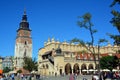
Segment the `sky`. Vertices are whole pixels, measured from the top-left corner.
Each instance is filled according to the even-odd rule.
[[[112,26],[113,25],[109,22],[113,16],[112,15],[111,13],[110,13],[112,9],[118,9],[118,7],[117,5],[112,8],[109,7],[113,0],[0,0],[0,29],[0,56],[4,57],[7,56],[14,56],[15,42],[17,32],[16,32],[19,27],[19,23],[21,22],[24,9],[26,9],[26,12],[31,31],[33,32],[31,32],[33,44],[33,57],[37,58],[38,54],[38,50],[43,47],[44,47],[44,42],[48,40],[48,38],[55,38],[55,40],[59,40],[60,42],[67,41],[71,40],[76,37],[85,41],[91,41],[90,36],[88,31],[79,27],[77,24],[78,18],[78,16],[81,16],[88,12],[92,15],[92,20],[91,20],[94,25],[93,28],[98,30],[98,32],[94,35],[95,39],[95,43],[97,43],[98,39],[103,38],[104,38],[110,41],[111,45],[113,42],[113,40],[109,38],[110,37],[105,34],[107,33],[118,34],[118,32],[116,28]]]

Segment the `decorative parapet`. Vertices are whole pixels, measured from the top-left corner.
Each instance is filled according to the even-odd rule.
[[[53,38],[50,39],[49,37],[48,39],[45,43],[44,41],[44,52],[52,50],[53,48],[56,49],[60,43],[61,50],[62,49],[64,51],[74,51],[72,52],[77,51],[87,50],[84,46],[78,44],[70,43],[69,43],[65,41],[61,42],[58,40],[56,40]],[[115,53],[115,51],[119,50],[119,47],[116,45],[111,45],[109,41],[108,44],[105,46],[101,46],[100,49],[100,53]],[[94,46],[96,54],[97,52],[98,54],[98,46]],[[91,46],[90,49],[92,49]],[[86,46],[87,46],[87,45],[86,44]],[[88,52],[89,52],[90,51],[88,51]]]

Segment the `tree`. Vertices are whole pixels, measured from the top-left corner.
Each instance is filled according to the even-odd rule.
[[[103,69],[108,69],[112,72],[113,69],[117,67],[119,63],[119,59],[115,56],[104,56],[106,57],[102,57],[100,60],[100,65],[102,66],[99,66]]]
[[[34,70],[37,71],[37,67],[38,67],[36,59],[34,57],[34,60],[31,59],[33,58],[25,57],[24,60],[23,66],[24,64],[23,68],[31,72],[32,71]]]
[[[100,62],[100,44],[105,42],[109,42],[105,39],[99,39],[98,44],[98,62],[99,60],[98,71],[100,72],[100,65],[101,67]],[[99,73],[99,78],[100,76],[100,75]]]
[[[116,27],[119,33],[120,33],[120,12],[113,10],[111,11],[113,12],[111,12],[113,16],[112,20],[110,21],[113,25],[114,26]]]
[[[116,4],[118,4],[116,3],[120,4],[120,0],[113,0],[112,4],[109,6],[112,7]]]
[[[111,34],[109,35],[113,40],[114,38],[114,44],[118,44],[116,45],[120,46],[120,12],[115,10],[112,10],[111,12],[113,16],[113,17],[110,22],[111,24],[112,22],[112,25],[116,27],[119,33],[119,35],[115,35]],[[112,4],[109,6],[112,7],[114,6],[118,3],[120,6],[120,0],[113,0]]]
[[[114,40],[114,44],[117,44],[115,45],[120,46],[120,35],[118,35],[108,34],[110,37],[111,38]]]
[[[22,70],[18,70],[17,73],[22,73]]]
[[[99,59],[99,55],[100,51],[99,53],[100,48],[100,44],[104,42],[107,42],[107,40],[103,39],[99,39],[98,42],[97,46],[98,44],[98,52],[95,52],[94,41],[95,37],[94,39],[94,34],[98,31],[95,29],[93,29],[93,25],[91,21],[91,17],[92,17],[90,13],[87,13],[82,16],[78,18],[82,19],[81,18],[83,19],[78,21],[78,25],[80,28],[84,28],[89,31],[90,35],[91,41],[87,42],[85,42],[82,40],[75,38],[71,40],[71,44],[72,42],[77,43],[81,46],[85,47],[86,50],[89,50],[87,51],[93,54],[93,57],[95,65],[96,66],[98,66],[98,73],[99,72],[100,72],[100,68]],[[98,61],[96,59],[98,56]],[[98,63],[98,65],[97,65],[97,61]],[[100,78],[100,73],[99,75]]]
[[[95,64],[97,67],[96,58],[96,54],[94,44],[94,38],[95,40],[94,35],[97,31],[96,29],[93,29],[93,25],[91,21],[91,17],[92,17],[90,13],[87,13],[82,16],[78,17],[78,18],[83,19],[78,21],[78,25],[80,28],[84,28],[89,31],[90,35],[91,41],[85,43],[84,41],[76,38],[72,39],[71,42],[72,44],[72,42],[77,43],[82,46],[86,48],[89,52],[93,54]],[[104,42],[106,40],[104,39],[100,39],[101,42]]]
[[[6,67],[3,69],[3,73],[7,73],[12,70],[8,67]]]

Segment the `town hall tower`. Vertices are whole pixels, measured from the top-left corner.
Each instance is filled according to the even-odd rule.
[[[19,27],[17,31],[16,41],[15,46],[15,50],[14,59],[15,57],[14,64],[15,68],[19,69],[22,68],[23,68],[23,64],[24,60],[22,60],[26,57],[31,57],[32,59],[32,44],[31,31],[29,27],[29,23],[27,21],[27,17],[26,12],[25,10],[22,18],[22,21],[20,22]]]

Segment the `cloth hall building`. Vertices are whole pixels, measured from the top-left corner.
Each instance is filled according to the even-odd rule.
[[[97,68],[99,67],[95,66],[93,54],[88,51],[84,47],[77,44],[75,44],[71,43],[71,44],[66,42],[66,41],[63,42],[55,41],[54,38],[50,39],[49,37],[48,40],[48,41],[44,43],[44,47],[39,49],[38,56],[38,72],[43,75],[58,75],[67,74],[65,75],[72,73],[83,74],[87,74],[92,72],[92,73],[94,72],[89,70],[97,70]],[[113,47],[109,42],[106,46],[102,47],[100,47],[100,57],[108,55],[115,55],[116,51],[120,50],[119,49],[119,47],[117,45],[113,45]],[[95,50],[95,53],[98,54],[98,50],[97,46],[94,46]],[[98,63],[98,55],[96,55],[97,65]]]

